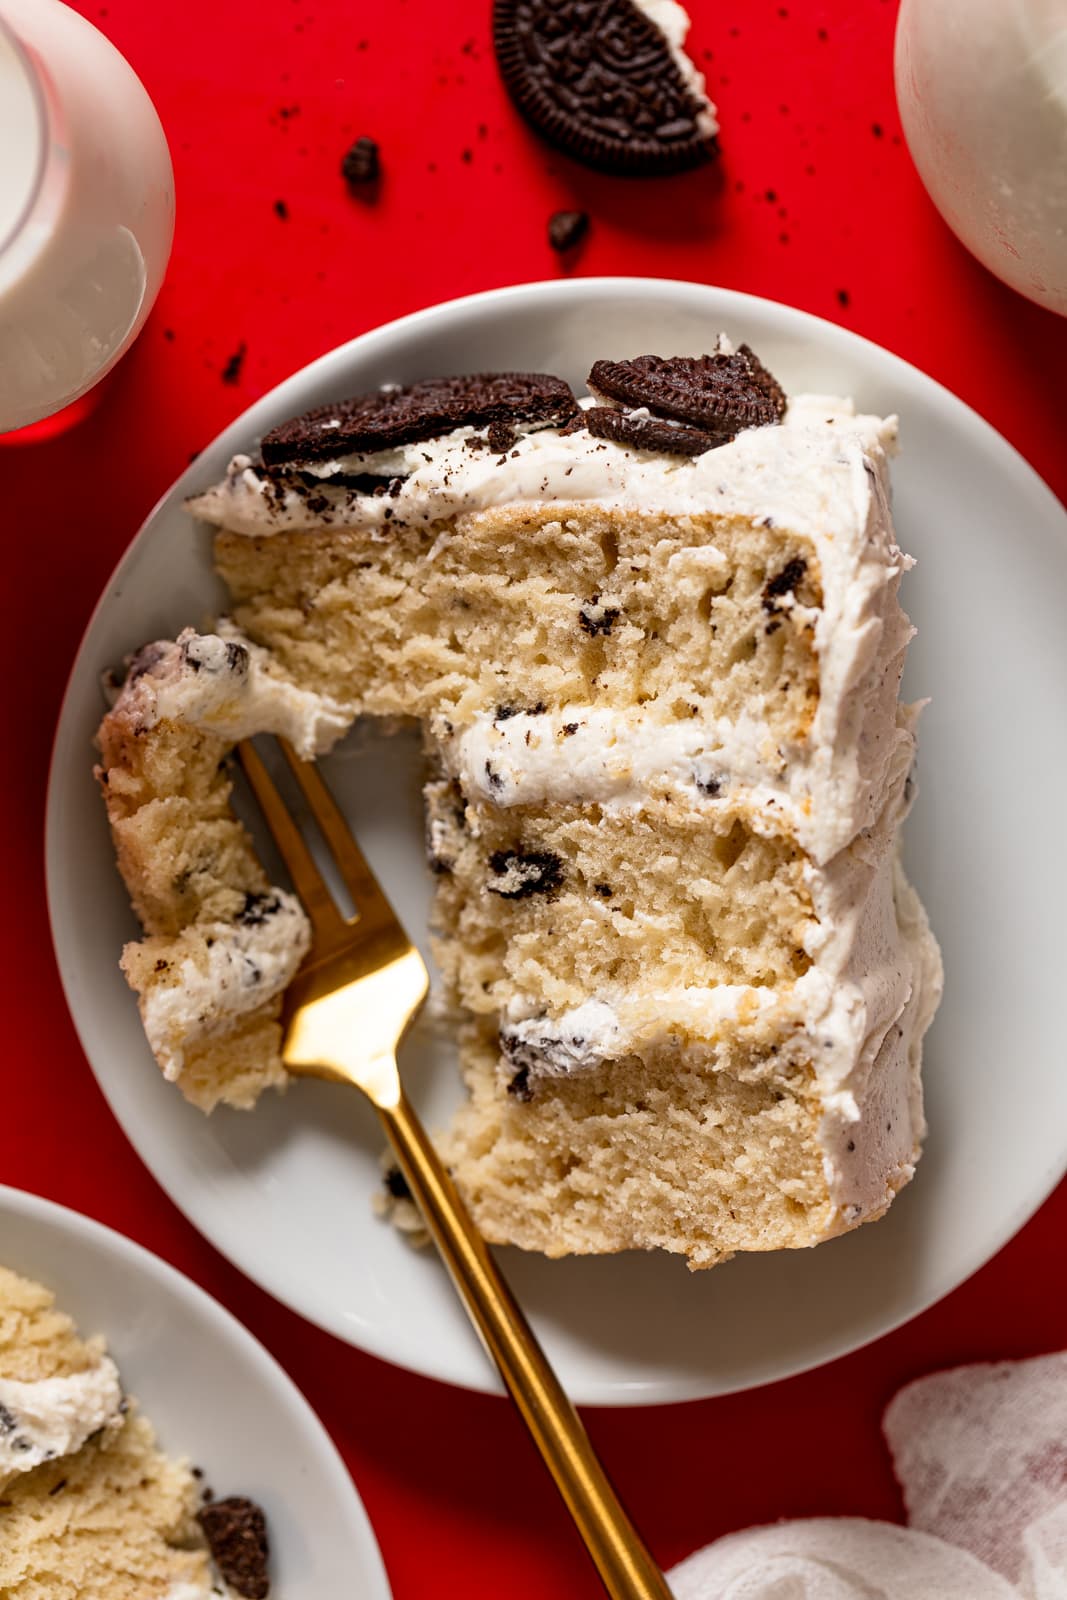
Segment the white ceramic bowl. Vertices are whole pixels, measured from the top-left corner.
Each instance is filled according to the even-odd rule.
[[[333,351],[263,398],[209,447],[153,512],[107,588],[80,649],[57,734],[47,822],[49,898],[59,965],[79,1033],[106,1096],[140,1154],[177,1204],[225,1255],[287,1304],[354,1345],[431,1376],[486,1389],[495,1379],[434,1256],[414,1253],[370,1213],[381,1140],[374,1116],[353,1093],[307,1081],[249,1114],[220,1112],[205,1120],[160,1079],[116,963],[121,943],[137,931],[118,878],[91,767],[90,741],[102,709],[97,675],[131,648],[199,618],[222,598],[210,569],[210,538],[182,511],[183,497],[219,478],[230,455],[294,412],[391,380],[492,368],[555,370],[581,385],[594,357],[704,350],[719,330],[751,343],[789,389],[852,394],[865,410],[902,414],[903,452],[894,472],[900,539],[920,560],[905,582],[905,602],[918,624],[906,687],[934,699],[922,722],[919,803],[906,828],[909,863],[943,944],[948,977],[945,1002],[928,1041],[926,1076],[931,1134],[917,1178],[882,1221],[811,1252],[744,1258],[694,1276],[676,1257],[631,1255],[556,1261],[504,1251],[505,1268],[573,1396],[588,1403],[633,1404],[711,1395],[772,1380],[837,1356],[886,1331],[945,1294],[995,1252],[1048,1194],[1067,1152],[1067,1097],[1059,1019],[1067,854],[1051,846],[1055,798],[1067,784],[1067,722],[1061,709],[1067,662],[1061,598],[1067,590],[1067,516],[1022,459],[981,419],[928,377],[852,334],[791,309],[730,291],[658,280],[562,280],[485,294],[416,314]],[[325,764],[370,859],[413,934],[424,943],[429,884],[422,857],[416,750],[408,741],[378,737],[354,739]],[[450,1045],[422,1027],[401,1062],[415,1101],[433,1126],[459,1094]]]

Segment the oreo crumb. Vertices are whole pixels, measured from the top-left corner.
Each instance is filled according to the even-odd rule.
[[[842,307],[847,308],[850,303],[850,295],[848,290],[839,288],[836,292],[836,297],[838,302]]]
[[[762,591],[762,605],[765,612],[772,617],[781,614],[786,608],[777,603],[787,594],[795,595],[806,574],[807,564],[803,558],[793,557],[776,576],[768,580]]]
[[[231,385],[235,385],[239,382],[247,351],[247,344],[243,341],[229,358],[220,375],[222,382]]]
[[[578,617],[579,624],[583,631],[592,637],[599,635],[608,636],[620,614],[619,608],[599,605],[594,601],[580,609]]]
[[[516,1099],[524,1103],[530,1102],[533,1098],[533,1089],[530,1083],[530,1070],[528,1066],[522,1066],[515,1073],[507,1085],[507,1093]]]
[[[263,926],[269,918],[281,911],[281,900],[276,892],[250,892],[245,895],[244,905],[235,920],[243,926]]]
[[[267,1600],[270,1588],[268,1568],[269,1550],[265,1517],[260,1507],[246,1497],[230,1497],[201,1507],[197,1517],[221,1576],[244,1600]]]
[[[552,249],[561,255],[576,248],[584,239],[590,229],[590,215],[583,211],[557,211],[550,218],[548,224],[548,240]]]
[[[612,898],[614,892],[610,885],[606,883],[596,883],[594,886],[594,892],[601,898],[608,899]]]
[[[491,450],[497,454],[504,454],[512,448],[516,441],[518,436],[509,423],[501,421],[491,423],[487,431],[487,442]]]
[[[273,209],[276,215],[283,221],[289,219],[289,211],[288,206],[285,200],[279,199],[274,202]]]
[[[383,1180],[384,1185],[389,1194],[395,1199],[403,1199],[412,1200],[412,1193],[406,1179],[399,1167],[394,1165],[389,1168],[385,1174]]]
[[[380,152],[377,142],[366,136],[360,136],[344,154],[341,164],[341,173],[350,191],[363,197],[379,182],[381,174]]]
[[[519,900],[539,894],[553,895],[563,881],[563,862],[556,853],[545,851],[497,850],[489,857],[490,871],[502,882],[498,885],[487,884],[488,891],[504,899]]]

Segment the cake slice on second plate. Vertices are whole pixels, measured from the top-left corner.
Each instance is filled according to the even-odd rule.
[[[8,1600],[210,1600],[216,1596],[263,1600],[269,1593],[264,1542],[262,1562],[246,1560],[228,1575],[235,1581],[228,1587],[210,1560],[209,1541],[227,1567],[216,1527],[203,1532],[198,1517],[219,1523],[224,1508],[241,1508],[262,1527],[262,1512],[243,1499],[203,1506],[203,1491],[188,1463],[171,1460],[159,1450],[150,1421],[124,1394],[117,1371],[100,1338],[82,1339],[70,1318],[56,1308],[52,1294],[41,1285],[0,1266],[0,1593]]]

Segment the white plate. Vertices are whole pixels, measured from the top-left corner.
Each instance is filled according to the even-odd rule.
[[[155,1426],[163,1449],[198,1464],[218,1494],[245,1494],[265,1508],[271,1545],[272,1592],[288,1600],[322,1600],[325,1595],[358,1594],[362,1600],[389,1600],[390,1591],[371,1526],[344,1465],[314,1413],[274,1359],[226,1310],[181,1274],[126,1238],[64,1207],[0,1185],[0,1263],[49,1287],[85,1336],[103,1333],[125,1384]]]
[[[1023,460],[976,415],[926,376],[854,335],[794,310],[729,291],[657,280],[556,281],[481,295],[410,316],[334,351],[278,387],[223,433],[156,508],[105,591],[77,659],[58,731],[49,798],[47,840],[51,917],[61,973],[83,1045],[116,1116],[165,1190],[219,1249],[277,1297],[350,1343],[422,1373],[481,1389],[495,1381],[435,1258],[412,1252],[369,1212],[381,1142],[373,1116],[352,1093],[308,1082],[250,1114],[218,1112],[207,1122],[159,1078],[115,958],[135,927],[113,865],[103,810],[90,773],[90,738],[101,713],[98,674],[134,646],[201,618],[219,598],[209,565],[209,537],[182,512],[183,497],[219,478],[230,455],[291,414],[382,382],[464,370],[544,369],[581,383],[594,357],[704,350],[718,329],[750,342],[787,387],[853,395],[864,410],[902,414],[903,452],[894,472],[901,541],[921,562],[906,582],[906,603],[920,629],[907,670],[910,693],[934,697],[921,728],[921,797],[907,830],[909,862],[943,944],[949,983],[928,1045],[926,1074],[931,1132],[918,1176],[885,1220],[810,1253],[750,1257],[693,1277],[677,1258],[635,1255],[556,1262],[505,1251],[505,1267],[572,1395],[586,1403],[631,1404],[705,1396],[767,1382],[838,1356],[913,1316],[982,1265],[1030,1215],[1058,1179],[1067,1153],[1067,1074],[1062,1069],[1063,908],[1067,901],[1067,852],[1049,845],[1056,801],[1067,786],[1067,628],[1067,517]],[[376,738],[326,763],[373,864],[412,932],[422,937],[427,899],[412,747]],[[442,1120],[458,1092],[449,1046],[422,1031],[403,1063],[417,1103],[431,1124]]]

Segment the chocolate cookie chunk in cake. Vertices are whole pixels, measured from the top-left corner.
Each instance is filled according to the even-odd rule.
[[[646,407],[654,413],[714,434],[721,440],[730,439],[746,429],[780,422],[786,408],[786,397],[777,381],[745,343],[734,350],[724,343],[714,355],[665,358],[649,354],[624,361],[598,360],[591,369],[588,382],[593,395],[634,407]]]
[[[330,459],[346,454],[372,453],[426,440],[464,426],[531,424],[560,425],[578,410],[574,395],[565,381],[550,374],[491,373],[431,379],[408,387],[384,388],[332,405],[314,409],[265,434],[260,448],[266,465]]]
[[[688,30],[688,16],[674,0],[494,0],[494,44],[503,80],[519,111],[544,138],[585,165],[617,175],[646,176],[676,173],[707,163],[717,151],[715,109],[705,94],[704,78],[681,48]]]

